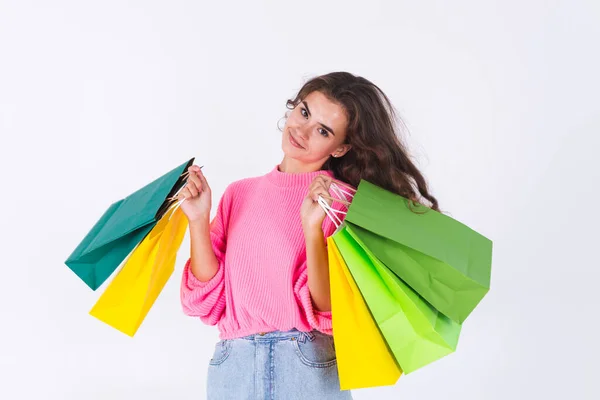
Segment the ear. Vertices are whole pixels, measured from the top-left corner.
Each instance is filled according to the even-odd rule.
[[[332,153],[332,154],[333,157],[337,158],[341,157],[347,153],[351,148],[352,146],[349,144],[344,144],[340,146]]]

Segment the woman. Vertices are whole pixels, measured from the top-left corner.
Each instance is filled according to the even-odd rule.
[[[265,175],[243,179],[230,184],[224,192],[213,220],[209,221],[211,206],[211,190],[206,178],[197,166],[191,166],[188,183],[178,196],[187,199],[181,206],[188,219],[191,239],[191,256],[184,268],[181,287],[181,301],[186,315],[198,317],[206,324],[217,325],[221,336],[209,365],[207,385],[208,399],[351,399],[350,391],[340,391],[332,332],[326,238],[335,232],[335,226],[317,200],[321,195],[333,209],[343,210],[343,203],[330,200],[329,187],[336,180],[355,187],[363,179],[415,201],[428,200],[432,208],[438,210],[437,200],[429,194],[425,180],[411,161],[397,135],[394,109],[386,95],[370,81],[346,72],[335,72],[313,78],[302,87],[294,100],[289,100],[282,140],[283,160]]]

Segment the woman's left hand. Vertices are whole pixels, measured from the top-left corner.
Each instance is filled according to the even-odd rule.
[[[322,229],[323,221],[327,214],[318,201],[318,197],[322,194],[330,196],[329,188],[334,179],[326,175],[318,175],[313,180],[309,188],[307,195],[304,200],[301,207],[301,213],[302,225],[305,232],[311,232],[317,229]],[[332,201],[323,197],[323,198],[331,207]]]

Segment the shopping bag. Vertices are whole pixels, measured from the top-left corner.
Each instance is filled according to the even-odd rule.
[[[344,222],[375,256],[401,279],[437,309],[456,322],[462,323],[479,303],[489,290],[490,286],[492,251],[492,241],[455,219],[422,205],[413,205],[412,210],[407,199],[377,186],[365,180],[361,180],[347,212]]]
[[[393,273],[375,257],[355,233],[353,228],[348,225],[342,225],[332,236],[335,243],[386,342],[403,372],[408,374],[455,351],[462,326],[440,313]]]
[[[332,237],[327,237],[332,314],[333,336],[336,351],[338,372],[341,390],[346,390],[389,385],[395,384],[400,377],[402,372],[367,307],[351,275],[346,266]]]
[[[185,185],[188,168],[195,162],[193,158],[177,167],[128,196],[114,203],[110,206],[78,245],[65,262],[70,269],[93,290],[97,289],[116,269],[131,252],[155,226],[173,202],[171,198]]]
[[[120,331],[130,336],[134,336],[169,278],[173,273],[177,252],[185,235],[188,224],[188,220],[177,205],[169,210],[129,256],[123,267],[115,276],[90,312],[91,315]]]

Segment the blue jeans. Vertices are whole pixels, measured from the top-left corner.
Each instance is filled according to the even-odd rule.
[[[213,357],[209,363],[207,381],[207,400],[240,400],[244,399],[261,400],[301,400],[305,399],[318,400],[345,400],[352,399],[350,391],[341,391],[339,381],[333,337],[317,331],[304,333],[294,329],[286,332],[278,331],[251,335],[240,338],[219,341],[216,345]]]

